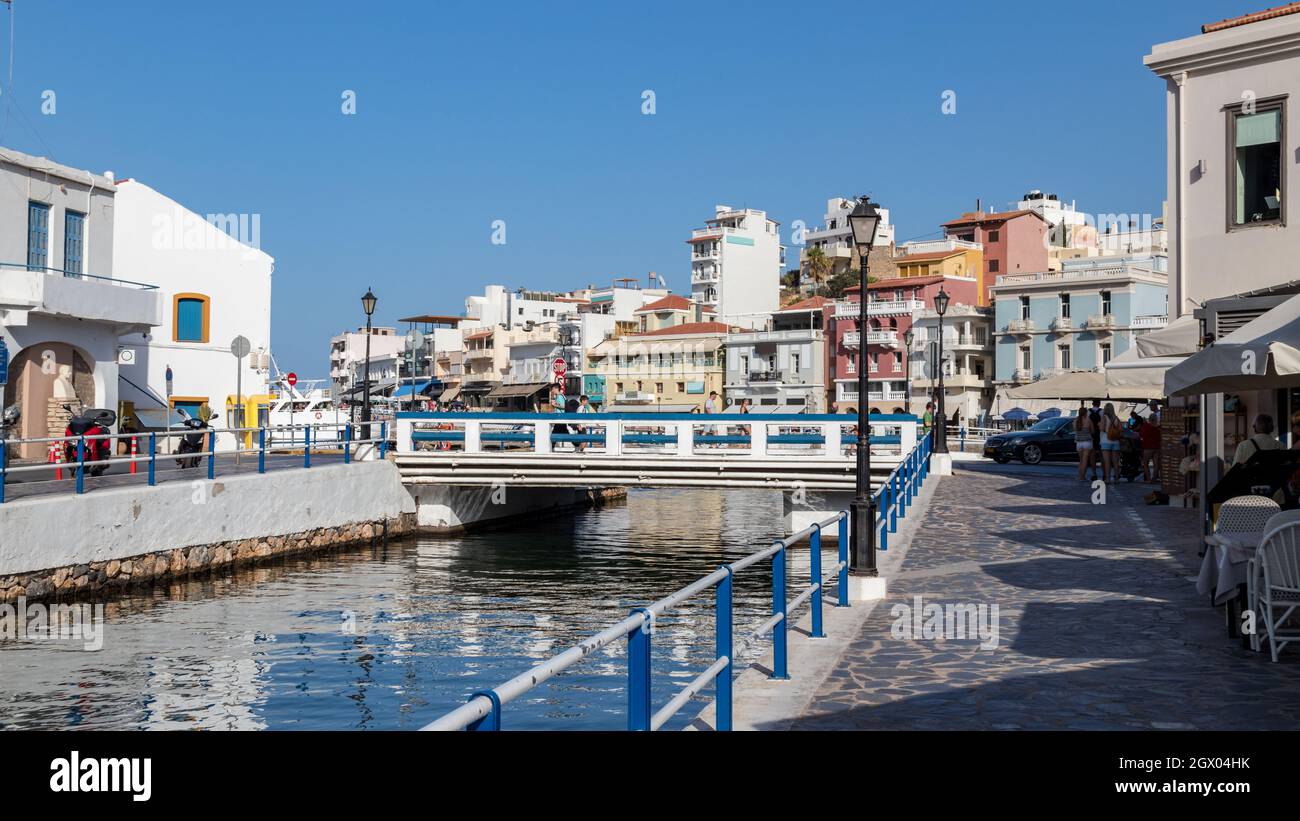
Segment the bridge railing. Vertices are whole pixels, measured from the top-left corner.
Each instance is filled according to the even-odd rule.
[[[618,457],[633,453],[656,453],[683,456],[710,454],[744,455],[756,458],[782,457],[844,459],[856,444],[856,416],[809,414],[748,414],[616,413],[567,414],[470,412],[397,413],[397,453],[450,451],[471,456],[506,451],[545,454],[579,451],[587,455]],[[913,415],[871,415],[871,445],[907,453],[916,447],[918,419]]]
[[[824,600],[830,581],[835,579],[835,607],[850,607],[848,596],[849,516],[843,511],[711,573],[649,605],[632,609],[626,618],[498,686],[472,693],[466,703],[421,728],[430,731],[476,730],[501,731],[504,706],[617,641],[627,639],[628,712],[627,727],[630,731],[657,731],[711,684],[715,692],[715,730],[730,731],[734,720],[733,685],[736,658],[771,634],[773,662],[769,678],[789,679],[788,634],[792,618],[806,603],[810,610],[810,637],[824,638]],[[652,649],[656,618],[711,588],[714,592],[715,624],[714,658],[712,663],[656,710],[652,699]],[[877,502],[880,550],[887,549],[887,533],[896,531],[898,520],[904,517],[928,475],[929,437],[905,453],[886,483],[873,495]],[[734,634],[733,581],[736,575],[769,559],[771,569],[772,615],[737,641]],[[809,547],[809,583],[793,598],[788,598],[786,571],[788,552],[806,539]],[[823,575],[822,530],[837,527],[838,561]]]
[[[241,458],[256,459],[258,472],[266,472],[268,456],[279,454],[302,454],[304,467],[310,467],[313,454],[340,454],[346,463],[355,458],[385,458],[389,431],[387,422],[371,423],[371,438],[364,439],[354,435],[355,424],[328,422],[254,427],[191,430],[184,428],[159,431],[55,437],[0,439],[0,505],[5,502],[6,486],[12,478],[33,475],[42,485],[68,486],[77,494],[86,492],[85,478],[104,474],[110,467],[125,465],[131,475],[142,469],[148,486],[157,484],[159,473],[167,471],[169,461],[177,464],[178,471],[186,469],[181,463],[194,461],[188,470],[196,471],[205,457],[207,479],[215,479],[219,455],[228,467]],[[11,457],[24,445],[36,445],[48,453],[47,461],[14,464]],[[200,436],[200,450],[180,451],[175,443],[196,435]],[[110,456],[96,459],[94,443],[107,440]],[[115,455],[120,445],[127,453]]]

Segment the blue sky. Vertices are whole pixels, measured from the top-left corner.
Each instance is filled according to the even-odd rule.
[[[1033,187],[1057,193],[1089,212],[1158,213],[1165,189],[1163,84],[1140,64],[1152,44],[1197,34],[1200,24],[1271,5],[1231,0],[1058,4],[1037,1],[803,5],[786,3],[368,2],[233,0],[211,3],[16,0],[13,104],[22,111],[1,119],[0,144],[86,168],[139,179],[200,213],[260,213],[262,248],[275,257],[272,345],[281,367],[309,377],[327,373],[328,336],[362,322],[359,296],[373,286],[382,323],[416,313],[461,313],[464,297],[489,284],[564,289],[658,271],[676,292],[690,291],[686,237],[719,203],[763,209],[783,224],[818,221],[828,197],[869,192],[892,212],[900,240],[933,235],[941,222],[983,203],[1002,208]],[[41,91],[57,92],[57,115],[41,115]],[[357,114],[340,113],[343,90],[357,91]],[[491,244],[492,221],[506,220],[507,244]],[[940,113],[944,90],[957,92],[957,115]],[[654,116],[640,113],[645,89],[657,95]],[[0,5],[0,35],[8,38],[7,13]]]

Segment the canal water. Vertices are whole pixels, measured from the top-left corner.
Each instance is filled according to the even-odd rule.
[[[782,506],[779,491],[633,490],[625,502],[514,527],[451,537],[418,537],[266,565],[140,591],[107,604],[102,650],[86,651],[80,643],[0,641],[0,728],[227,729],[415,729],[462,703],[470,693],[501,683],[675,589],[768,544],[782,533]],[[620,641],[505,707],[504,729],[620,729],[626,727],[626,642]],[[656,709],[713,661],[713,598],[710,590],[658,621],[654,638],[654,702]],[[744,636],[771,614],[771,563],[763,562],[738,576],[735,591],[737,637]],[[792,554],[790,598],[807,583],[807,550]],[[683,728],[712,696],[711,687],[667,727]],[[765,641],[744,662],[771,646]]]

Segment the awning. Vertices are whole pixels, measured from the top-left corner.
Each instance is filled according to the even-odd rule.
[[[442,394],[438,397],[438,401],[443,403],[455,401],[460,395],[460,385],[453,385],[442,392]]]
[[[1173,367],[1166,373],[1165,390],[1168,395],[1189,395],[1300,387],[1300,295],[1289,299]]]
[[[1007,390],[1006,395],[1010,400],[1018,402],[1025,399],[1070,400],[1115,399],[1145,399],[1163,396],[1163,392],[1154,397],[1145,389],[1135,389],[1118,386],[1112,387],[1108,385],[1105,373],[1094,371],[1075,371],[1041,379],[1031,383]]]
[[[1186,356],[1162,356],[1148,357],[1142,356],[1139,349],[1132,348],[1108,362],[1105,375],[1108,391],[1118,391],[1127,395],[1138,392],[1144,392],[1147,399],[1165,397],[1164,380],[1167,370],[1183,361]]]
[[[489,398],[527,397],[549,389],[553,383],[528,383],[524,384],[499,384],[485,395]]]
[[[442,382],[428,381],[402,386],[391,395],[395,398],[402,398],[420,395],[425,395],[431,391],[435,386],[440,387]]]
[[[1136,337],[1135,345],[1142,358],[1190,356],[1198,351],[1200,340],[1200,321],[1190,314],[1180,317],[1161,329],[1149,332]]]
[[[1031,417],[1035,416],[1040,412],[1055,408],[1065,408],[1062,397],[1039,398],[1012,398],[1008,389],[1000,389],[994,399],[989,413],[989,417],[1002,418],[1004,413],[1017,408],[1027,411]]]

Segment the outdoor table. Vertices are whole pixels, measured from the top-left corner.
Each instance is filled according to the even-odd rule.
[[[1264,535],[1263,531],[1244,531],[1246,532],[1217,533],[1205,538],[1208,545],[1197,581],[1197,592],[1203,595],[1214,592],[1213,604],[1217,605],[1224,604],[1238,595],[1239,587],[1247,584],[1249,572],[1248,565]]]

